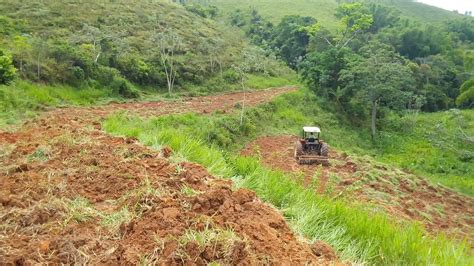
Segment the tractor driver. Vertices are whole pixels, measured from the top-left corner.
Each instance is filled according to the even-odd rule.
[[[308,138],[308,142],[313,143],[316,141],[316,137],[315,137],[313,132],[311,132]]]

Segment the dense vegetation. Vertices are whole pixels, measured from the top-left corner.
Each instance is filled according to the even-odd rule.
[[[94,1],[69,2],[59,1],[1,1],[0,7],[3,11],[0,20],[2,40],[0,44],[13,56],[13,64],[18,70],[18,77],[38,82],[60,83],[79,87],[83,86],[106,87],[130,98],[138,95],[134,85],[161,88],[167,87],[171,77],[176,85],[183,86],[187,83],[197,84],[204,83],[207,79],[227,70],[240,59],[240,52],[248,47],[249,52],[258,53],[259,49],[251,49],[240,38],[239,34],[208,19],[203,18],[179,6],[159,1],[115,1],[108,3],[101,3]],[[263,63],[267,64],[266,75],[281,75],[279,64],[269,59]]]
[[[296,133],[302,123],[313,123],[321,120],[329,126],[323,136],[337,147],[355,151],[367,151],[371,141],[363,141],[363,134],[338,124],[336,116],[323,112],[318,106],[317,99],[308,91],[302,91],[280,97],[271,103],[248,111],[241,126],[239,114],[228,115],[216,113],[210,117],[204,117],[192,114],[165,116],[146,120],[122,113],[108,118],[103,127],[110,133],[138,138],[143,143],[158,149],[165,145],[171,146],[174,151],[173,161],[189,160],[206,166],[212,174],[224,177],[232,177],[238,185],[255,190],[259,196],[281,209],[295,230],[310,239],[326,241],[338,251],[342,258],[355,262],[375,264],[468,264],[472,262],[469,252],[462,244],[455,244],[442,236],[435,238],[426,237],[426,232],[415,224],[407,223],[395,224],[385,214],[379,213],[375,214],[362,206],[349,203],[342,199],[334,199],[318,196],[314,192],[312,188],[304,188],[291,178],[279,172],[269,170],[261,166],[257,159],[234,156],[234,151],[258,134],[291,132]],[[353,142],[354,138],[362,141]],[[183,139],[182,135],[191,137]]]
[[[86,1],[6,1],[0,1],[0,8],[3,12],[0,16],[0,84],[7,84],[0,87],[0,124],[13,120],[14,114],[21,115],[25,111],[41,110],[50,105],[102,102],[108,98],[134,98],[160,92],[185,92],[189,95],[240,89],[241,74],[245,74],[245,87],[256,88],[287,85],[293,83],[294,73],[273,57],[267,57],[262,50],[245,42],[240,32],[211,20],[218,10],[210,9],[195,9],[162,1],[112,1],[108,2]],[[78,100],[85,95],[95,95],[89,100]],[[239,74],[239,69],[246,72]]]
[[[340,4],[334,11],[334,17],[339,20],[340,27],[336,30],[326,27],[326,22],[320,22],[318,17],[296,15],[284,16],[277,25],[259,14],[259,8],[246,10],[238,9],[229,13],[228,21],[233,25],[241,28],[254,44],[259,45],[269,53],[274,53],[291,67],[300,73],[303,81],[320,97],[326,99],[328,105],[336,105],[335,111],[345,114],[356,126],[371,125],[372,137],[376,138],[376,131],[392,113],[402,114],[415,112],[419,110],[432,112],[457,107],[471,107],[474,101],[472,85],[474,40],[473,36],[474,18],[448,13],[445,18],[453,19],[430,24],[411,19],[406,19],[403,15],[406,10],[398,11],[391,3],[365,1],[358,3]]]

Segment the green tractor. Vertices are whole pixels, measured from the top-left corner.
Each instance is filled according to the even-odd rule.
[[[302,138],[298,140],[295,144],[295,148],[294,155],[299,164],[316,164],[329,165],[329,161],[328,157],[329,147],[327,143],[320,139],[320,134],[321,132],[319,127],[309,126],[304,126],[302,133]]]

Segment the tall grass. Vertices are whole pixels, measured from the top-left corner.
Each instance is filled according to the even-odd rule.
[[[144,144],[157,148],[167,144],[183,157],[209,168],[211,172],[224,177],[233,177],[237,185],[254,190],[263,199],[279,208],[287,218],[291,226],[300,234],[314,240],[322,240],[332,245],[343,259],[355,262],[375,264],[452,265],[468,265],[474,263],[470,250],[465,243],[455,243],[441,235],[435,238],[429,237],[423,229],[415,223],[391,221],[384,213],[378,213],[359,204],[316,195],[313,190],[305,188],[281,172],[270,170],[262,166],[257,159],[230,155],[221,147],[211,143],[206,136],[204,127],[211,130],[216,122],[212,117],[201,118],[192,115],[174,116],[144,120],[137,117],[131,117],[122,113],[108,118],[104,124],[104,129],[112,134],[137,137]],[[187,134],[194,129],[196,134]]]
[[[114,96],[109,91],[100,89],[90,88],[75,88],[60,85],[54,86],[35,84],[19,80],[10,86],[0,85],[0,126],[4,126],[15,123],[19,119],[33,116],[35,112],[40,111],[52,106],[71,105],[88,105],[101,102]]]
[[[469,195],[474,196],[474,139],[474,110],[451,110],[442,112],[413,115],[407,115],[400,119],[391,120],[392,124],[387,126],[387,130],[383,132],[376,146],[378,159],[412,171],[418,174],[426,176],[436,182],[455,189]]]

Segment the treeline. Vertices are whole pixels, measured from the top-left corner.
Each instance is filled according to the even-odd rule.
[[[301,74],[301,79],[329,105],[335,105],[337,110],[349,117],[352,122],[359,124],[371,121],[372,134],[375,135],[377,118],[382,118],[391,112],[412,111],[437,111],[457,107],[472,107],[474,100],[474,19],[470,17],[444,22],[440,27],[402,19],[397,10],[377,3],[364,2],[358,3],[341,4],[335,14],[341,25],[337,32],[331,32],[319,24],[315,17],[287,16],[275,25],[265,19],[255,10],[237,10],[229,15],[229,20],[231,24],[244,30],[253,43],[259,45],[269,53],[274,53]]]
[[[0,2],[0,45],[0,83],[7,84],[15,77],[35,82],[51,84],[57,83],[70,85],[74,87],[89,87],[109,89],[125,97],[136,97],[140,94],[138,88],[167,88],[170,93],[177,87],[184,87],[188,84],[202,84],[212,77],[219,76],[223,81],[236,82],[234,65],[239,65],[242,60],[242,50],[261,58],[261,63],[265,65],[265,71],[252,69],[253,72],[277,76],[281,68],[285,66],[264,55],[260,49],[248,45],[239,38],[239,34],[211,20],[219,12],[215,7],[203,8],[196,6],[180,6],[159,1],[134,0],[130,1],[123,0],[106,2],[88,1],[61,1],[45,0],[21,1],[8,0]]]

